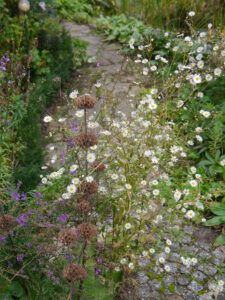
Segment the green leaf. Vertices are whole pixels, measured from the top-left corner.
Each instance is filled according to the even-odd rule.
[[[22,287],[18,281],[13,281],[11,285],[10,284],[10,289],[12,292],[14,296],[19,297],[23,296],[24,292],[24,291]]]
[[[205,221],[205,226],[213,226],[223,224],[225,221],[225,215],[224,217],[218,216],[216,217],[215,217],[211,219],[206,222]]]
[[[212,162],[208,160],[202,160],[199,164],[199,166],[204,166],[213,164],[212,163]]]
[[[214,160],[208,152],[205,153],[205,154],[208,160],[212,162],[212,163],[216,162]]]
[[[217,150],[216,152],[215,159],[217,162],[219,160],[221,152],[219,151],[221,150]]]
[[[115,283],[122,282],[123,274],[123,272],[121,271],[117,272],[113,272],[112,276],[113,280]]]
[[[220,204],[222,205],[213,206],[215,207],[210,207],[210,211],[211,211],[215,214],[219,216],[225,216],[225,203]]]
[[[222,235],[218,236],[216,240],[214,245],[216,246],[220,246],[225,244],[225,234],[220,234]]]

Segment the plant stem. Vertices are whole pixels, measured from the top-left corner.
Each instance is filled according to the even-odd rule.
[[[78,262],[80,262],[81,256],[83,256],[83,260],[82,265],[85,266],[86,260],[85,256],[85,252],[87,245],[87,240],[85,239],[81,252],[79,257]],[[80,281],[79,288],[79,293],[77,299],[78,300],[82,299],[81,298],[83,286],[83,281],[84,280]]]

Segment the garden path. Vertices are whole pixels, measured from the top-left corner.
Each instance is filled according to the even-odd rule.
[[[213,279],[218,280],[223,279],[225,259],[225,247],[220,247],[214,248],[213,244],[216,234],[209,228],[189,226],[183,224],[183,220],[176,220],[172,228],[181,228],[182,236],[176,236],[168,233],[168,238],[174,241],[171,247],[171,253],[167,260],[171,270],[166,276],[160,266],[151,267],[150,259],[144,259],[139,262],[139,270],[135,278],[138,284],[136,291],[132,285],[124,286],[116,299],[125,300],[149,299],[192,300],[198,299],[203,300],[216,299],[209,292],[209,282]],[[118,98],[118,103],[117,108],[123,112],[129,117],[132,108],[130,104],[135,100],[135,96],[139,90],[138,84],[133,83],[139,80],[135,74],[135,68],[134,64],[120,54],[119,45],[109,44],[105,42],[103,37],[95,34],[89,26],[76,24],[71,22],[65,22],[64,26],[72,38],[78,38],[88,42],[87,54],[90,57],[88,66],[80,68],[76,72],[76,76],[73,82],[73,88],[77,88],[82,93],[86,92],[95,95],[99,92],[95,85],[99,77],[102,85],[106,92],[105,97]],[[57,165],[58,160],[53,157],[58,156],[66,150],[67,144],[62,141],[62,136],[58,136],[53,143],[47,146],[48,155],[53,165]],[[198,260],[198,264],[189,268],[182,266],[180,257],[192,256],[193,254]],[[67,108],[68,113],[67,118],[71,120],[74,112]],[[218,300],[225,300],[225,292],[217,297]],[[58,107],[58,111],[65,109],[65,103]],[[54,151],[48,150],[54,145]],[[148,276],[149,271],[152,275]]]

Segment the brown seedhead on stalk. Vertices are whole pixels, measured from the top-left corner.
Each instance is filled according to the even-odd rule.
[[[94,172],[100,172],[104,171],[106,167],[105,164],[97,161],[96,161],[92,164],[92,168],[96,171]]]
[[[79,192],[77,193],[82,193],[86,195],[88,195],[96,193],[98,189],[98,185],[96,181],[91,181],[93,182],[84,182],[79,186],[77,191]]]
[[[76,140],[76,144],[80,147],[84,149],[86,149],[97,144],[98,142],[97,136],[93,133],[89,133],[85,134],[86,133],[81,133],[77,136]]]
[[[68,280],[71,281],[78,281],[78,282],[82,281],[87,277],[87,273],[85,269],[81,266],[79,264],[73,263],[75,264],[68,265],[64,267],[63,273],[63,277]]]
[[[78,97],[75,101],[75,103],[78,109],[88,109],[93,108],[96,102],[96,100],[91,96],[87,94],[83,95],[82,95]]]
[[[10,229],[10,227],[12,227],[14,223],[15,222],[14,217],[13,217],[9,215],[3,215],[5,216],[0,217],[0,229],[4,231],[6,231]]]
[[[89,202],[84,200],[84,201],[81,202],[77,204],[77,209],[82,212],[85,213],[87,213],[90,209],[90,204]]]
[[[96,234],[97,236],[97,230],[96,226],[90,223],[84,223],[80,224],[77,228],[78,232],[78,234],[88,240],[91,240]]]
[[[77,203],[80,203],[87,200],[88,199],[88,195],[81,195],[83,196],[79,196],[77,199]]]
[[[74,242],[75,241],[77,236],[75,232],[71,229],[66,229],[62,230],[59,234],[58,239],[63,245],[67,245],[67,246]]]

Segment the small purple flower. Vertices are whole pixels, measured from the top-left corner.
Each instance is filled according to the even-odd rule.
[[[24,256],[25,255],[21,254],[17,256],[17,261],[22,261],[24,257]]]
[[[39,265],[42,265],[43,263],[39,258],[38,261]]]
[[[22,193],[21,195],[21,199],[24,200],[26,200],[27,196],[26,193]]]
[[[56,277],[55,281],[57,282],[55,283],[58,283],[60,279],[59,277]]]
[[[99,275],[97,274],[99,274],[101,270],[97,267],[95,267],[95,274]]]
[[[67,214],[61,214],[63,215],[59,215],[61,216],[55,220],[60,221],[64,223],[65,221],[66,223],[66,221],[69,217],[69,215]]]

